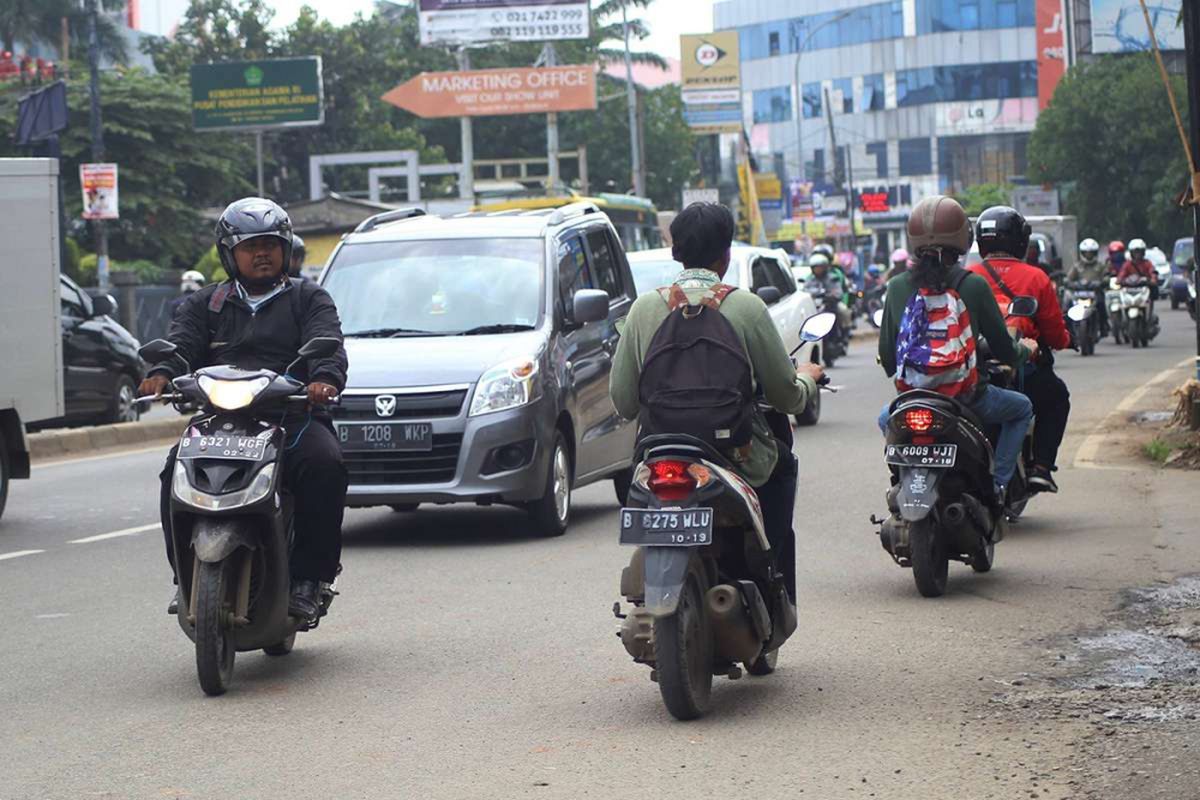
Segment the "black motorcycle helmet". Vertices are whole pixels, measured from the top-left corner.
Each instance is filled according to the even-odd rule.
[[[978,218],[975,229],[981,255],[987,257],[995,253],[1003,253],[1022,260],[1026,253],[1031,233],[1031,227],[1022,215],[1013,208],[1005,206],[995,206],[985,210]]]
[[[292,224],[286,211],[273,201],[264,198],[248,197],[231,203],[220,216],[215,227],[216,245],[219,256],[227,274],[233,277],[239,276],[232,250],[235,246],[247,240],[262,236],[273,236],[282,240],[284,273],[288,273],[293,246]]]
[[[298,234],[293,233],[292,258],[287,263],[287,272],[293,277],[300,277],[300,271],[304,264],[306,256],[306,246],[302,237]],[[297,260],[299,263],[293,271],[292,260]]]

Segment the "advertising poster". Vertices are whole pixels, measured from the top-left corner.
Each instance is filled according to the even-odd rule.
[[[1065,27],[1063,19],[1061,0],[1037,0],[1035,13],[1038,75],[1038,105],[1040,110],[1044,110],[1048,105],[1058,84],[1065,73]]]
[[[118,166],[114,163],[80,164],[80,178],[83,200],[83,211],[82,215],[84,219],[118,219]]]
[[[1142,51],[1150,49],[1151,43],[1141,5],[1137,0],[1091,0],[1092,36],[1092,52],[1097,54]],[[1148,0],[1147,5],[1159,47],[1164,50],[1184,50],[1183,28],[1177,24],[1181,12],[1183,0]]]
[[[489,42],[551,41],[587,38],[590,34],[590,10],[588,0],[419,0],[419,28],[421,44],[457,46]]]
[[[685,106],[684,116],[687,123],[697,135],[741,132],[743,124],[740,84],[739,37],[738,31],[721,31],[708,34],[691,34],[681,36],[682,95]]]

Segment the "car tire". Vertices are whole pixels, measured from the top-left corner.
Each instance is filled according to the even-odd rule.
[[[109,407],[104,421],[108,423],[137,422],[140,417],[140,411],[136,399],[136,387],[132,379],[127,375],[121,375],[115,384]]]
[[[553,446],[551,450],[543,496],[529,505],[527,509],[537,535],[547,538],[561,536],[566,532],[569,522],[572,497],[572,480],[570,455],[565,438],[561,431],[556,431]]]

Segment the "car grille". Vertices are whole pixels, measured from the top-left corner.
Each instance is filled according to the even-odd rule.
[[[467,394],[465,389],[413,394],[395,394],[395,412],[382,418],[376,411],[375,404],[377,394],[343,394],[340,406],[333,411],[335,419],[349,421],[380,421],[417,418],[423,419],[459,416]],[[378,394],[389,394],[384,391]]]
[[[446,483],[454,479],[463,438],[462,434],[435,434],[433,438],[433,451],[414,453],[381,451],[377,452],[348,452],[343,454],[343,460],[347,469],[351,486],[365,486]]]

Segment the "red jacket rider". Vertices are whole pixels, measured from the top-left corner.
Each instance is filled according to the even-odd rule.
[[[1036,318],[1007,317],[1011,299],[999,286],[982,263],[973,265],[968,269],[987,280],[1009,326],[1017,328],[1023,338],[1035,339],[1044,346],[1057,350],[1067,349],[1071,342],[1070,335],[1066,327],[1054,284],[1043,270],[1014,258],[994,256],[986,260],[1014,296],[1034,296],[1039,303]]]

